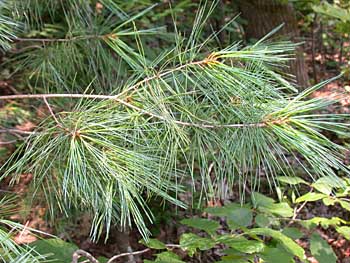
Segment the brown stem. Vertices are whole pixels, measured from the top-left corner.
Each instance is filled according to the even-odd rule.
[[[312,36],[311,44],[312,54],[312,60],[313,78],[315,83],[318,83],[317,75],[316,64],[315,58],[316,54],[315,49],[315,28],[317,21],[317,14],[315,14],[313,19],[312,26],[311,34]]]
[[[146,249],[139,251],[124,253],[114,256],[107,261],[107,263],[111,263],[117,259],[121,258],[122,257],[130,256],[131,255],[133,256],[143,254],[152,250],[150,248],[146,248]]]
[[[0,129],[0,133],[4,133],[17,134],[21,134],[30,135],[35,134],[35,132],[29,131],[25,131],[17,129]]]
[[[340,67],[342,66],[343,60],[344,45],[344,41],[342,37],[340,45],[339,62]]]
[[[51,107],[46,98],[47,97],[43,97],[43,99],[51,115],[59,127],[63,127],[62,126],[56,117]]]
[[[72,263],[77,263],[79,262],[79,258],[84,257],[88,259],[90,263],[98,263],[100,262],[89,253],[83,250],[78,249],[80,250],[75,251],[72,256]]]
[[[107,261],[107,263],[113,263],[113,261],[122,257],[133,255],[133,256],[143,254],[148,252],[152,250],[150,248],[146,248],[146,249],[138,251],[126,253],[124,253],[117,255],[114,256]],[[172,244],[166,244],[165,246],[168,248],[181,248],[180,245]]]

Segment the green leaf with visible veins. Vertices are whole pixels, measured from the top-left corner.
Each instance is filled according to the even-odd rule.
[[[305,184],[309,184],[306,181],[299,177],[293,176],[278,176],[277,179],[279,181],[290,185]]]
[[[157,239],[152,239],[151,237],[148,241],[148,242],[143,239],[138,242],[146,246],[147,247],[154,249],[166,249],[166,248],[165,244]]]
[[[251,209],[245,208],[241,207],[243,208],[238,208],[232,211],[230,215],[227,217],[228,221],[227,222],[229,226],[231,229],[235,229],[240,227],[242,226],[246,227],[252,224],[253,216]]]
[[[269,236],[278,241],[287,251],[303,260],[304,256],[304,249],[301,247],[295,242],[290,238],[278,231],[266,228],[254,228],[256,229],[251,229],[245,232],[248,234]]]
[[[194,234],[190,233],[184,233],[180,238],[180,244],[181,248],[188,251],[189,256],[193,256],[197,249],[204,251],[204,250],[208,250],[214,247],[216,243],[214,240],[208,238],[204,238]]]
[[[249,240],[243,237],[234,237],[231,239],[226,239],[223,243],[228,246],[240,252],[250,254],[257,253],[263,251],[265,246],[263,242],[254,240]]]
[[[313,233],[310,240],[310,250],[312,255],[317,259],[319,263],[335,263],[337,259],[337,258],[334,252],[326,240],[323,239],[319,234],[315,233]]]
[[[52,260],[52,262],[59,263],[64,263],[71,262],[73,253],[77,250],[79,249],[75,244],[66,242],[60,239],[56,238],[52,238],[50,239],[46,239],[38,240],[34,242],[29,244],[29,246],[34,248],[36,252],[43,255],[48,254],[53,254],[48,257],[47,256],[47,260]]]
[[[350,227],[348,226],[342,226],[340,227],[336,227],[336,231],[340,234],[344,236],[344,238],[347,238],[345,239],[350,240]]]
[[[327,197],[329,196],[324,194],[318,193],[308,193],[296,199],[296,203],[305,202],[305,201],[310,202],[319,200],[325,197]]]
[[[202,218],[191,218],[189,219],[184,219],[180,221],[183,224],[197,229],[206,231],[208,234],[213,235],[214,235],[216,231],[220,226],[220,224],[216,221],[211,220]]]
[[[293,259],[293,255],[280,248],[271,248],[267,247],[260,255],[261,259],[265,260],[264,261],[264,263],[279,263],[279,262],[283,263],[287,263],[294,262]]]

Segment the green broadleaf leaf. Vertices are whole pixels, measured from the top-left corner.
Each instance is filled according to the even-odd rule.
[[[263,205],[258,207],[258,211],[259,210],[262,212],[267,212],[283,217],[292,217],[294,213],[293,209],[290,207],[288,203],[284,202],[280,203],[268,204],[265,205],[267,206]]]
[[[251,196],[251,198],[254,208],[256,208],[260,206],[267,206],[272,204],[275,203],[274,199],[268,197],[259,193],[255,192],[253,192]]]
[[[160,263],[184,263],[186,262],[182,261],[180,257],[176,254],[170,251],[167,251],[157,254],[157,258],[156,258],[155,262]]]
[[[331,197],[326,197],[322,199],[323,203],[327,206],[333,205],[337,202],[339,201],[335,198]]]
[[[350,211],[350,203],[346,201],[343,201],[343,200],[339,202],[342,207],[343,208],[347,210],[348,211]]]
[[[230,249],[226,249],[223,251],[222,252],[227,254],[220,259],[222,260],[217,262],[226,263],[233,263],[231,262],[238,263],[242,263],[253,262],[254,258],[254,255],[248,255],[244,253],[238,251],[232,248],[228,248]]]
[[[277,179],[278,181],[291,185],[304,184],[308,185],[308,183],[306,181],[299,177],[293,176],[278,176]]]
[[[317,181],[312,184],[312,187],[324,194],[329,195],[331,194],[333,189],[342,187],[344,184],[341,180],[333,177],[327,176],[326,176],[319,178]]]
[[[96,259],[100,262],[98,263],[107,263],[109,259],[104,257],[99,257]]]
[[[322,238],[321,238],[319,234],[315,233],[313,233],[310,240],[310,249],[313,256],[317,259],[319,263],[335,263],[337,259],[337,258],[334,252],[327,242]]]
[[[293,210],[289,205],[289,204],[285,202],[277,203],[271,198],[265,196],[261,194],[253,192],[255,193],[252,194],[252,198],[253,206],[256,208],[260,211],[266,213],[273,214],[284,217],[292,217],[293,215]]]
[[[34,248],[37,253],[42,254],[53,254],[49,256],[46,258],[56,263],[64,263],[71,262],[72,260],[72,256],[75,251],[79,249],[75,244],[66,242],[60,239],[54,238],[50,239],[46,239],[38,240],[34,242],[29,244],[29,246]]]
[[[154,249],[166,249],[166,248],[165,244],[157,239],[153,239],[152,238],[148,239],[148,241],[146,241],[143,239],[138,242],[146,246],[147,247]]]
[[[180,238],[180,245],[183,249],[188,251],[189,256],[193,256],[197,249],[202,250],[208,250],[214,247],[216,243],[214,240],[208,238],[204,238],[194,234],[190,233],[184,233]]]
[[[228,204],[222,207],[209,207],[204,210],[206,212],[212,215],[221,217],[225,216],[229,216],[233,210],[243,207],[240,204],[236,203],[230,203],[232,204]]]
[[[295,227],[287,227],[283,229],[282,233],[287,236],[294,240],[299,239],[304,236],[304,233],[301,232],[300,229],[299,229]]]
[[[230,239],[227,238],[223,243],[232,248],[240,252],[250,254],[257,253],[263,251],[265,246],[263,242],[258,241],[254,240],[249,240],[243,237],[233,237]]]
[[[346,224],[346,221],[340,218],[336,217],[328,218],[318,217],[314,217],[314,218],[307,220],[301,221],[302,225],[303,225],[308,228],[318,226],[316,225],[321,225],[322,227],[326,229],[330,226],[336,226],[342,224]]]
[[[324,194],[318,193],[314,193],[310,192],[296,199],[296,203],[305,202],[305,201],[310,202],[319,200],[325,197],[327,197],[329,196]]]
[[[238,208],[234,210],[233,210],[227,218],[228,218],[228,221],[227,222],[229,226],[231,229],[235,229],[241,226],[247,227],[247,226],[251,225],[253,219],[253,215],[251,209],[245,208]]]
[[[191,218],[189,219],[185,219],[181,220],[181,223],[190,227],[206,231],[208,234],[213,235],[214,235],[216,231],[220,226],[221,225],[217,222],[212,220],[201,218]]]
[[[280,262],[287,263],[292,262],[293,258],[293,255],[292,255],[284,250],[285,249],[277,248],[271,248],[267,247],[260,255],[261,258],[267,263],[275,263]]]
[[[304,256],[304,249],[301,247],[290,238],[278,231],[266,228],[254,228],[256,229],[251,229],[245,232],[248,234],[261,235],[269,236],[278,241],[287,251],[303,260]]]
[[[340,227],[336,227],[336,231],[340,234],[344,236],[344,238],[347,238],[345,239],[350,240],[350,227],[348,226],[342,226]]]
[[[255,218],[255,223],[260,227],[267,227],[271,225],[271,220],[270,220],[271,218],[263,214],[258,214]]]

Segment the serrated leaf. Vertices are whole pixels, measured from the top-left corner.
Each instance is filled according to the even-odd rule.
[[[238,263],[242,263],[253,262],[254,258],[254,255],[248,255],[244,253],[242,253],[234,249],[230,248],[222,251],[225,254],[227,254],[220,259],[222,260],[217,262],[228,263],[233,263],[231,262]]]
[[[271,248],[267,247],[260,255],[260,258],[264,260],[264,262],[269,263],[275,263],[280,262],[287,263],[292,262],[293,258],[293,255],[292,255],[284,250],[285,249],[277,248]]]
[[[314,217],[314,218],[307,220],[302,221],[302,223],[306,228],[312,227],[312,224],[316,225],[314,226],[320,225],[324,228],[326,229],[330,226],[335,226],[346,223],[346,221],[340,218],[336,217],[328,218],[318,217]]]
[[[277,203],[271,198],[270,198],[258,193],[253,193],[252,196],[252,201],[255,208],[264,213],[274,214],[283,217],[292,217],[294,213],[293,214],[293,210],[289,205],[289,204],[285,202]]]
[[[305,235],[300,231],[301,230],[295,227],[287,227],[283,229],[282,233],[287,236],[294,240],[299,239]]]
[[[310,194],[310,192],[296,199],[296,203],[305,202],[305,201],[310,202],[319,200],[323,198],[328,197],[328,195],[323,194],[319,193],[315,193],[311,192]]]
[[[288,203],[284,202],[280,203],[277,203],[262,205],[258,207],[258,210],[262,212],[267,212],[283,217],[292,217],[294,213],[293,209],[290,207]]]
[[[216,231],[220,226],[221,225],[217,222],[212,220],[201,218],[191,218],[189,219],[184,219],[180,221],[183,224],[197,229],[206,231],[208,234],[213,235],[214,235]]]
[[[248,234],[261,235],[269,236],[271,237],[280,243],[286,250],[287,251],[303,260],[304,256],[304,249],[301,247],[295,242],[290,238],[278,231],[266,228],[254,228],[256,229],[251,229],[245,232]]]
[[[51,255],[47,257],[47,260],[51,260],[56,263],[64,263],[71,262],[73,253],[77,250],[79,249],[75,244],[66,242],[60,239],[56,238],[52,238],[50,239],[41,239],[29,244],[29,246],[34,248],[36,252],[43,255],[45,254],[49,254]]]
[[[337,258],[334,252],[327,242],[318,234],[317,233],[313,233],[310,240],[310,250],[312,255],[317,259],[319,263],[335,263],[337,259]]]
[[[251,210],[252,209],[244,208],[238,208],[234,210],[233,210],[227,218],[228,218],[228,221],[227,222],[229,226],[231,229],[235,229],[241,226],[247,227],[247,226],[251,225],[253,218],[253,214]]]
[[[239,208],[243,207],[239,204],[237,203],[230,203],[232,204],[228,204],[222,207],[209,207],[203,210],[206,212],[212,215],[221,217],[228,216],[229,216],[232,211],[238,208]]]
[[[256,192],[252,192],[251,198],[254,208],[256,208],[260,206],[266,206],[275,203],[274,199],[270,198],[266,196]]]
[[[342,201],[344,200],[340,201],[339,202],[342,207],[343,208],[347,210],[348,211],[350,211],[350,203],[346,201]]]
[[[329,195],[331,194],[333,189],[343,187],[345,186],[344,182],[342,180],[329,176],[326,176],[319,178],[317,181],[312,184],[313,189],[314,188],[318,191],[324,194]]]
[[[157,239],[153,239],[151,238],[147,241],[146,241],[143,239],[138,242],[146,246],[147,247],[154,249],[166,249],[166,248],[165,244]]]
[[[326,197],[322,199],[323,203],[327,206],[333,205],[337,202],[339,201],[335,198],[331,197]]]
[[[262,214],[258,214],[255,218],[255,223],[260,227],[267,227],[271,225],[271,222],[270,217],[267,216]]]
[[[304,184],[308,185],[308,183],[306,181],[299,177],[293,176],[278,176],[277,179],[278,181],[291,185]]]
[[[319,183],[315,182],[317,183],[312,184],[312,187],[316,189],[318,191],[324,194],[329,195],[332,193],[332,189],[333,189],[330,185],[323,183]]]
[[[344,236],[344,238],[347,238],[345,239],[350,240],[350,227],[348,226],[342,226],[340,227],[336,227],[336,231],[340,234]]]
[[[153,262],[162,263],[184,263],[186,262],[182,261],[180,257],[176,254],[170,251],[167,251],[157,254],[156,260]]]
[[[214,240],[208,238],[204,238],[194,234],[190,233],[184,233],[180,238],[180,244],[181,248],[188,251],[189,256],[193,256],[197,249],[205,251],[214,247],[216,243]]]
[[[223,243],[228,246],[240,252],[250,254],[257,253],[263,251],[265,246],[263,242],[258,241],[254,240],[249,240],[243,237],[233,237],[230,239],[226,239]]]

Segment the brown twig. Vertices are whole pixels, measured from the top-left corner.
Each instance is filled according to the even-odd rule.
[[[6,133],[15,134],[19,134],[32,135],[37,133],[35,132],[29,131],[25,131],[18,129],[0,129],[0,133]]]
[[[316,64],[315,55],[316,57],[315,50],[315,26],[317,22],[317,14],[315,14],[313,20],[312,25],[311,36],[312,34],[311,46],[312,56],[311,54],[312,60],[313,78],[315,83],[318,83],[317,75]]]
[[[89,253],[83,250],[78,249],[80,250],[75,251],[72,256],[72,263],[77,263],[79,262],[79,258],[84,257],[88,259],[90,263],[99,263],[99,261]]]
[[[7,145],[15,143],[19,140],[17,139],[14,140],[2,142],[0,142],[0,146],[5,145]]]
[[[152,250],[150,248],[146,248],[146,249],[138,251],[132,252],[124,253],[117,255],[114,256],[107,261],[107,263],[114,263],[112,262],[119,258],[132,255],[133,256],[143,254],[148,252]],[[166,244],[165,246],[168,248],[181,248],[181,246],[176,244]]]
[[[295,207],[293,212],[293,216],[290,221],[287,225],[287,226],[291,226],[296,220],[298,215],[303,208],[305,207],[308,202],[309,201],[304,201],[299,207]],[[310,193],[314,192],[313,191],[313,188],[311,188],[309,192]]]
[[[111,258],[107,261],[107,263],[111,263],[117,259],[121,258],[122,257],[130,256],[130,255],[134,256],[146,253],[147,252],[151,251],[151,249],[150,248],[146,248],[146,249],[139,251],[123,253],[118,255],[116,255]]]
[[[43,99],[51,115],[59,127],[63,128],[61,124],[56,117],[51,107],[46,98],[47,97],[43,97]]]
[[[83,250],[79,249],[73,253],[72,259],[72,263],[78,263],[79,258],[84,257],[85,257],[89,260],[87,261],[83,261],[86,262],[94,263],[98,263],[100,262],[89,253]],[[152,250],[151,248],[148,248],[138,251],[122,253],[114,256],[107,261],[107,263],[112,263],[116,260],[123,257],[140,255],[148,252]],[[166,244],[165,246],[168,248],[181,248],[181,246],[176,244]]]

